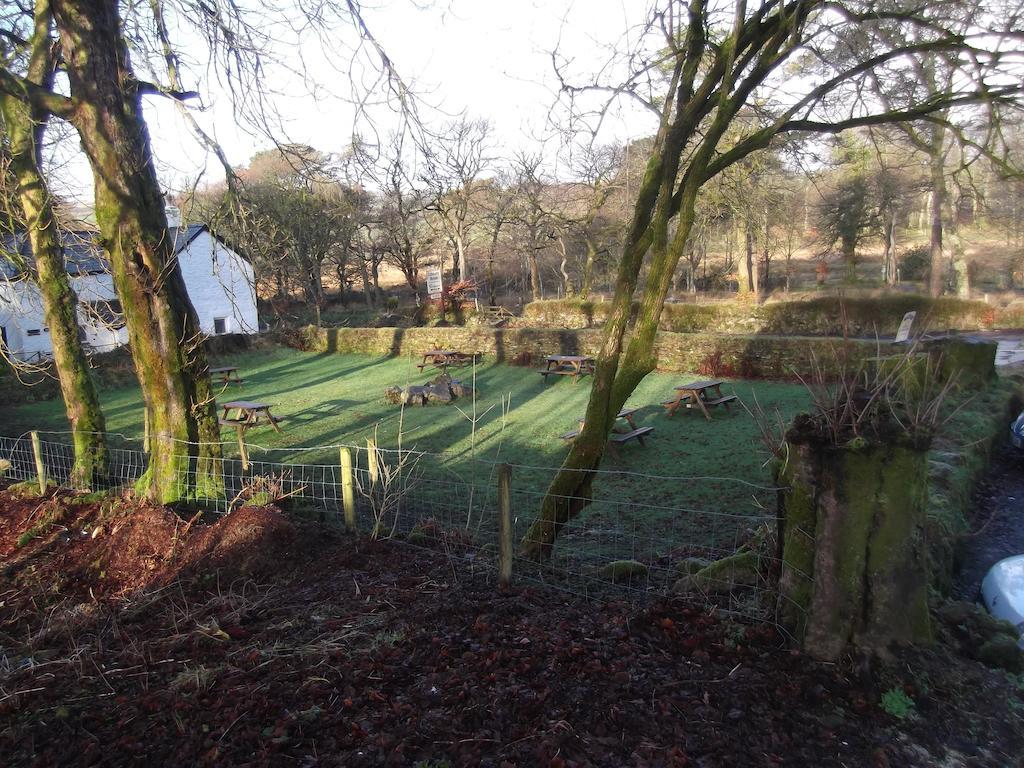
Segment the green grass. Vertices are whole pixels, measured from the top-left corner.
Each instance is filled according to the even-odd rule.
[[[280,347],[218,359],[216,365],[238,365],[245,387],[230,386],[218,399],[248,399],[272,403],[272,413],[283,419],[281,435],[268,426],[252,429],[247,436],[252,459],[279,462],[338,464],[337,448],[317,448],[345,443],[361,445],[374,434],[381,449],[401,446],[444,455],[421,459],[420,468],[428,475],[447,478],[434,484],[428,502],[442,508],[471,493],[489,493],[494,486],[492,461],[518,464],[513,471],[516,511],[523,523],[531,519],[549,480],[567,452],[567,445],[557,436],[573,428],[586,409],[590,379],[544,382],[534,369],[485,363],[476,366],[476,432],[472,427],[473,402],[405,409],[384,402],[382,395],[386,385],[422,384],[434,375],[418,372],[412,359],[302,353]],[[642,532],[654,544],[689,540],[692,533],[729,552],[741,530],[775,503],[767,457],[751,418],[742,408],[714,409],[710,423],[694,412],[681,411],[669,419],[659,403],[671,395],[673,385],[691,380],[686,374],[655,374],[645,378],[628,403],[639,408],[637,424],[656,428],[644,448],[633,442],[620,447],[620,459],[606,458],[603,468],[620,472],[601,476],[594,484],[595,505],[588,510],[588,526],[596,530],[589,543],[600,549],[601,529]],[[750,403],[752,392],[769,412],[777,407],[787,421],[809,403],[804,388],[795,384],[736,381],[722,387]],[[31,430],[67,430],[60,401],[32,403],[4,411],[5,433],[15,435]],[[142,437],[142,406],[137,388],[104,391],[102,398],[109,431]],[[452,373],[457,378],[472,380],[472,367]],[[644,553],[609,551],[609,556],[638,556]],[[705,479],[651,479],[650,475]],[[512,404],[503,419],[502,397]],[[224,441],[234,440],[233,430],[224,430]],[[229,455],[236,452],[230,443],[224,448]]]

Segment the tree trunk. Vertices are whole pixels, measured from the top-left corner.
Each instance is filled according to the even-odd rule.
[[[367,309],[372,311],[375,301],[374,291],[370,279],[369,273],[367,269],[365,260],[361,258],[358,259],[360,273],[360,277],[363,285],[364,299]]]
[[[634,220],[632,234],[623,253],[601,348],[597,356],[590,398],[583,427],[546,492],[540,513],[523,538],[520,549],[524,557],[541,560],[548,558],[560,530],[590,503],[594,472],[600,465],[616,415],[643,378],[656,368],[654,342],[662,311],[677,266],[692,228],[697,186],[688,186],[683,196],[676,231],[671,243],[667,242],[667,212],[660,211],[660,221],[650,226],[657,234],[645,233],[639,216]],[[633,299],[645,253],[651,250],[651,264],[630,340],[623,355],[623,339],[632,314]],[[662,158],[654,156],[649,163],[645,181],[649,182]],[[649,188],[640,192],[641,197],[652,192]]]
[[[898,281],[898,274],[896,250],[896,213],[893,207],[889,212],[886,228],[883,259],[884,265],[883,278],[885,283],[889,285],[896,285]]]
[[[115,0],[55,0],[53,8],[75,109],[71,118],[93,169],[96,217],[116,288],[123,307],[131,351],[142,390],[151,436],[149,466],[138,486],[149,499],[163,503],[177,501],[193,489],[198,496],[220,496],[224,485],[219,473],[220,439],[215,403],[197,317],[189,299],[167,230],[164,202],[154,166],[137,83],[131,67]]]
[[[929,151],[929,164],[931,188],[930,203],[930,263],[929,292],[932,297],[939,297],[943,291],[946,263],[944,255],[943,232],[944,227],[943,214],[946,208],[948,194],[946,186],[943,152],[945,136],[945,128],[936,122],[931,129],[931,141]]]
[[[466,280],[470,279],[470,272],[467,249],[464,239],[461,235],[457,235],[455,240],[457,257],[458,278],[461,280]]]
[[[379,280],[379,263],[375,260],[372,265],[371,274],[374,294],[377,299],[381,298],[383,294]],[[415,280],[415,276],[414,274],[413,285],[413,290],[416,291]]]
[[[562,276],[565,295],[566,298],[572,298],[575,294],[575,289],[572,283],[571,277],[567,269],[567,263],[568,259],[567,252],[567,248],[563,238],[560,236],[558,240],[561,257],[559,267],[561,276]]]
[[[924,531],[927,496],[927,451],[892,445],[876,445],[854,450],[793,441],[787,445],[786,460],[777,477],[781,491],[779,515],[783,562],[780,580],[782,622],[813,657],[834,662],[851,646],[883,654],[891,644],[929,643],[932,639],[928,607],[928,569]]]
[[[55,366],[75,449],[70,483],[76,488],[90,489],[107,477],[109,455],[105,433],[105,419],[80,336],[77,313],[78,299],[70,283],[50,195],[40,169],[39,149],[47,121],[46,116],[11,95],[0,95],[0,105],[9,142],[10,166],[34,259],[34,269],[27,264],[17,265],[33,276],[41,295],[46,325],[49,329]],[[50,77],[50,56],[49,11],[44,3],[38,3],[28,79],[40,85],[45,85]]]
[[[540,276],[536,249],[531,248],[528,256],[529,262],[530,281],[532,297],[532,301],[539,301],[542,297],[542,292],[540,280]]]
[[[857,265],[856,247],[857,243],[855,238],[845,234],[841,239],[841,246],[843,258],[847,266],[848,278],[850,282],[857,282],[857,273],[856,269]]]
[[[739,275],[739,292],[742,294],[748,294],[755,291],[754,261],[753,250],[754,252],[754,236],[752,228],[748,220],[744,226],[744,252],[739,261],[740,266]]]
[[[588,233],[585,238],[586,246],[586,256],[580,296],[584,300],[588,298],[592,289],[594,268],[598,251],[597,245]]]
[[[749,220],[743,228],[743,264],[742,273],[744,285],[739,293],[752,293],[757,295],[758,286],[757,265],[754,255],[754,228]]]

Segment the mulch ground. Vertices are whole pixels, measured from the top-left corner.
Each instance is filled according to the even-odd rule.
[[[790,648],[774,626],[739,623],[711,609],[669,599],[644,607],[580,601],[540,589],[495,590],[488,576],[468,573],[446,547],[431,551],[347,537],[268,508],[239,510],[212,523],[129,501],[71,505],[69,498],[19,499],[0,494],[0,755],[4,766],[104,765],[303,766],[837,766],[1014,765],[1024,746],[1024,700],[1018,680],[939,649],[902,655],[887,669],[817,664]],[[900,689],[914,705],[901,719],[883,710],[882,694]]]

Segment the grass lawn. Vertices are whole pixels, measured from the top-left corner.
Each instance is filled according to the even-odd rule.
[[[380,358],[333,354],[317,355],[273,348],[217,359],[215,365],[238,365],[245,387],[230,386],[218,400],[245,399],[270,403],[274,414],[282,419],[282,435],[265,426],[248,432],[252,458],[272,462],[338,464],[338,450],[332,447],[342,443],[361,445],[375,434],[380,448],[404,447],[442,455],[422,457],[417,466],[422,479],[416,494],[435,516],[457,521],[471,496],[493,497],[494,460],[513,464],[516,513],[522,525],[532,518],[550,478],[568,450],[559,435],[576,427],[576,419],[585,413],[590,379],[553,381],[547,385],[533,369],[482,362],[476,366],[476,431],[471,424],[473,402],[405,409],[385,403],[381,395],[387,385],[421,384],[433,376],[419,372],[411,358]],[[621,447],[619,459],[606,458],[605,473],[594,484],[595,503],[585,516],[590,544],[602,550],[601,537],[618,542],[625,532],[645,552],[698,540],[717,550],[730,551],[743,530],[775,504],[767,458],[750,416],[740,407],[714,409],[710,423],[697,413],[681,411],[669,419],[658,402],[670,396],[673,385],[690,379],[685,374],[648,375],[631,398],[638,424],[656,428],[644,448],[633,441]],[[749,403],[753,392],[768,411],[778,408],[787,420],[809,403],[803,386],[783,383],[735,381],[722,387]],[[60,402],[41,402],[3,410],[3,433],[15,436],[32,429],[61,431],[68,429]],[[109,431],[136,438],[142,435],[142,411],[139,390],[128,388],[102,393]],[[472,368],[453,372],[454,378],[472,379]],[[223,432],[225,441],[234,440],[234,431]],[[467,505],[470,511],[481,505],[479,498]],[[503,418],[502,398],[509,404]],[[238,453],[229,442],[225,452]],[[641,551],[618,554],[642,556]]]

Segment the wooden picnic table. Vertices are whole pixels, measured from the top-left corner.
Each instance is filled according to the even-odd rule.
[[[219,378],[220,383],[225,384],[235,383],[241,385],[244,380],[239,377],[237,366],[226,366],[210,368],[209,371],[211,378]]]
[[[551,355],[546,358],[546,368],[538,372],[548,381],[547,377],[553,375],[567,375],[572,377],[574,384],[578,380],[579,376],[594,372],[594,357],[575,355]]]
[[[422,362],[416,366],[421,370],[431,366],[445,371],[449,366],[460,366],[468,364],[474,359],[475,355],[462,352],[457,350],[433,349],[424,352]]]
[[[281,430],[278,425],[279,420],[270,413],[271,404],[249,401],[231,401],[222,404],[223,414],[219,421],[221,425],[233,426],[242,431],[250,427],[259,425],[268,422],[280,434]],[[235,415],[231,416],[231,411],[236,411]]]
[[[720,387],[724,382],[720,380],[699,380],[675,387],[676,394],[674,398],[662,402],[670,417],[678,408],[685,405],[687,409],[695,407],[699,408],[707,420],[712,420],[707,407],[722,405],[727,411],[730,403],[738,398],[734,395],[722,395]]]
[[[626,422],[628,429],[618,424],[613,425],[612,432],[609,436],[609,447],[614,454],[618,445],[635,439],[643,446],[645,437],[654,431],[654,427],[638,427],[633,418],[633,416],[640,408],[634,407],[630,408],[624,408],[617,413],[616,421],[620,419]],[[571,441],[578,437],[585,424],[585,417],[578,418],[579,428],[559,436],[561,440]]]

